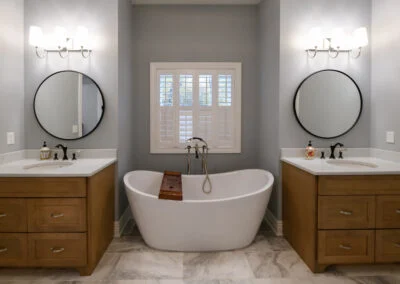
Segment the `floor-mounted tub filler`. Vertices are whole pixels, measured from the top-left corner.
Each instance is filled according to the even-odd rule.
[[[182,175],[183,201],[159,200],[158,196],[163,176],[163,173],[148,171],[134,171],[126,174],[124,178],[125,188],[134,218],[145,241],[149,246],[157,249],[173,251],[207,251],[230,250],[248,246],[253,240],[264,216],[271,193],[274,180],[272,174],[267,171],[255,169],[250,169],[218,174],[209,175],[212,186],[212,193],[203,193],[202,186],[205,175]]]

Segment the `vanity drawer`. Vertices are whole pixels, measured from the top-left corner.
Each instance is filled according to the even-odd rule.
[[[376,176],[322,176],[318,177],[318,194],[321,195],[379,195],[377,194],[386,195],[395,195],[400,193],[400,175],[378,175]]]
[[[64,178],[58,177],[60,178],[0,178],[0,197],[70,197],[86,197],[86,178]]]
[[[376,262],[385,263],[390,262],[388,263],[395,262],[400,262],[400,230],[377,230],[376,233]]]
[[[373,230],[342,230],[338,231],[318,231],[318,263],[323,264],[328,264],[335,263],[339,264],[354,263],[374,263],[374,246],[375,234]]]
[[[358,196],[318,196],[318,229],[366,229],[375,227],[375,197],[371,196],[362,197]]]
[[[28,221],[28,228],[29,232],[86,232],[86,198],[44,198],[42,199],[32,199],[28,200],[28,210],[29,214]]]
[[[23,199],[3,198],[2,200],[0,197],[0,232],[27,232],[27,208],[26,201],[27,200]]]
[[[86,233],[35,233],[29,235],[28,239],[29,249],[28,259],[30,266],[62,267],[76,267],[85,266],[87,262],[87,237]]]
[[[400,229],[400,196],[399,195],[395,196],[378,196],[376,203],[376,228],[396,228]]]
[[[19,233],[10,233],[8,234],[0,233],[0,266],[26,266],[27,264],[28,247],[27,234]]]

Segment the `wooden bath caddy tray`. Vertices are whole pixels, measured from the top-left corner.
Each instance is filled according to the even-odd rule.
[[[182,191],[182,185],[181,174],[180,172],[164,171],[164,174],[159,194],[159,199],[163,199],[172,200],[182,201],[183,200]]]

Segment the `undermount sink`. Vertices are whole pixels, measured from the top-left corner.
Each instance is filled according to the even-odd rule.
[[[33,169],[46,169],[46,170],[62,168],[67,167],[73,165],[73,163],[68,161],[50,161],[46,162],[41,162],[28,165],[27,165],[22,168],[26,170]]]
[[[366,168],[364,167],[371,168],[377,168],[378,166],[378,165],[373,163],[360,161],[352,160],[327,160],[326,163],[337,166],[349,168]]]

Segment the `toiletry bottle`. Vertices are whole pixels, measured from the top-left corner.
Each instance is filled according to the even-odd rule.
[[[50,148],[47,147],[46,142],[45,143],[44,141],[43,146],[40,150],[40,160],[48,160],[50,157],[50,152],[51,152]]]
[[[307,147],[306,146],[305,154],[305,158],[309,160],[314,159],[316,154],[316,150],[315,149],[312,145],[311,140],[310,140]]]

